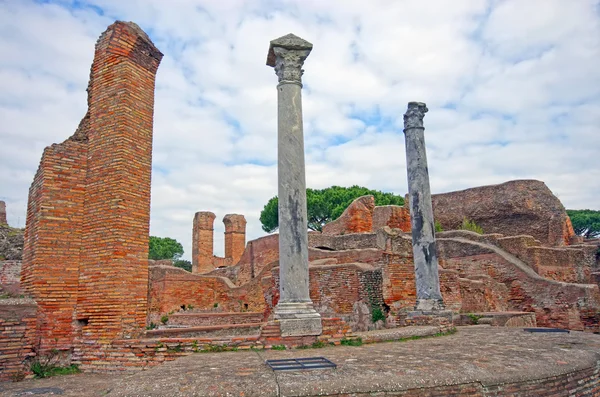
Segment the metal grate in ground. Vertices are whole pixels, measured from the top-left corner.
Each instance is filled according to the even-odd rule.
[[[335,368],[338,366],[329,360],[323,357],[310,357],[308,358],[295,358],[289,359],[267,360],[266,363],[273,371],[300,370],[322,369]]]

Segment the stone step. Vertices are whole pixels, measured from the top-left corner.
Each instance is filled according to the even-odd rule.
[[[233,324],[245,324],[258,323],[263,321],[263,312],[181,312],[179,313],[174,313],[169,316],[168,324],[176,326],[195,326],[193,327],[220,325]]]
[[[529,312],[479,312],[477,313],[461,313],[453,316],[453,323],[456,325],[467,325],[482,324],[495,326],[516,327],[536,327],[536,320],[535,313]]]
[[[151,338],[190,338],[194,337],[205,338],[214,338],[225,337],[225,338],[241,336],[253,336],[257,337],[260,335],[260,331],[264,323],[251,323],[247,324],[226,324],[209,326],[179,327],[168,327],[146,331],[146,337]]]

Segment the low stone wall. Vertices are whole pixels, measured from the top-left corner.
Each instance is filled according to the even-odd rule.
[[[21,380],[30,373],[29,366],[29,359],[35,356],[34,348],[36,339],[37,315],[37,305],[32,299],[0,299],[0,381],[17,380]]]

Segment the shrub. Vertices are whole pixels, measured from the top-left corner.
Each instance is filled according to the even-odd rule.
[[[286,346],[284,345],[274,345],[270,348],[273,350],[286,350]]]
[[[380,307],[374,306],[372,308],[372,322],[374,323],[380,320],[384,321],[384,323],[386,318],[383,311]]]
[[[169,320],[169,316],[166,314],[162,316],[160,320],[162,324],[166,324]]]
[[[439,221],[435,221],[434,225],[435,231],[436,233],[443,232],[443,229],[441,223]]]
[[[460,228],[461,230],[465,230],[474,232],[480,234],[484,234],[483,229],[479,226],[473,221],[471,221],[465,217]]]

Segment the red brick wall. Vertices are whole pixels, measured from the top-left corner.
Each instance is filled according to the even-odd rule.
[[[192,272],[201,274],[209,272],[214,269],[213,260],[214,228],[213,230],[215,214],[211,212],[196,212],[193,223],[192,254]]]
[[[378,206],[374,208],[373,217],[373,232],[385,226],[389,226],[391,228],[396,228],[400,229],[404,232],[409,233],[411,232],[411,227],[410,212],[409,208],[400,206],[390,205],[386,206]]]
[[[92,338],[115,338],[134,334],[145,327],[147,310],[148,248],[154,93],[155,75],[162,56],[144,32],[132,23],[117,22],[109,27],[97,41],[89,88],[89,103],[88,154],[83,231],[82,265],[80,269],[77,318],[83,322],[83,334]]]
[[[362,196],[352,202],[339,218],[323,226],[322,233],[333,235],[349,233],[360,233],[371,232],[373,229],[373,213],[375,206],[374,196]]]
[[[243,215],[233,214],[227,214],[223,220],[225,227],[224,240],[225,248],[224,250],[225,258],[229,260],[231,264],[237,264],[245,250],[246,243],[245,241],[246,221]]]
[[[241,287],[237,287],[230,283],[225,278],[205,275],[196,275],[174,267],[164,266],[153,266],[150,270],[149,304],[150,320],[156,322],[162,314],[179,310],[182,305],[192,305],[197,309],[205,310],[234,311],[240,311],[244,310],[265,312],[266,304],[259,278],[257,278]]]
[[[84,142],[68,140],[60,144],[55,144],[45,149],[38,170],[30,189],[27,216],[27,225],[24,238],[24,249],[21,280],[21,287],[35,299],[39,306],[39,315],[45,319],[40,325],[40,351],[54,348],[59,349],[69,349],[73,340],[73,331],[72,326],[77,297],[82,230],[87,154],[87,147]]]
[[[36,343],[36,328],[37,306],[31,299],[2,299],[0,302],[0,381],[16,380],[20,380],[26,375],[30,373],[26,360],[35,355],[33,348]]]

